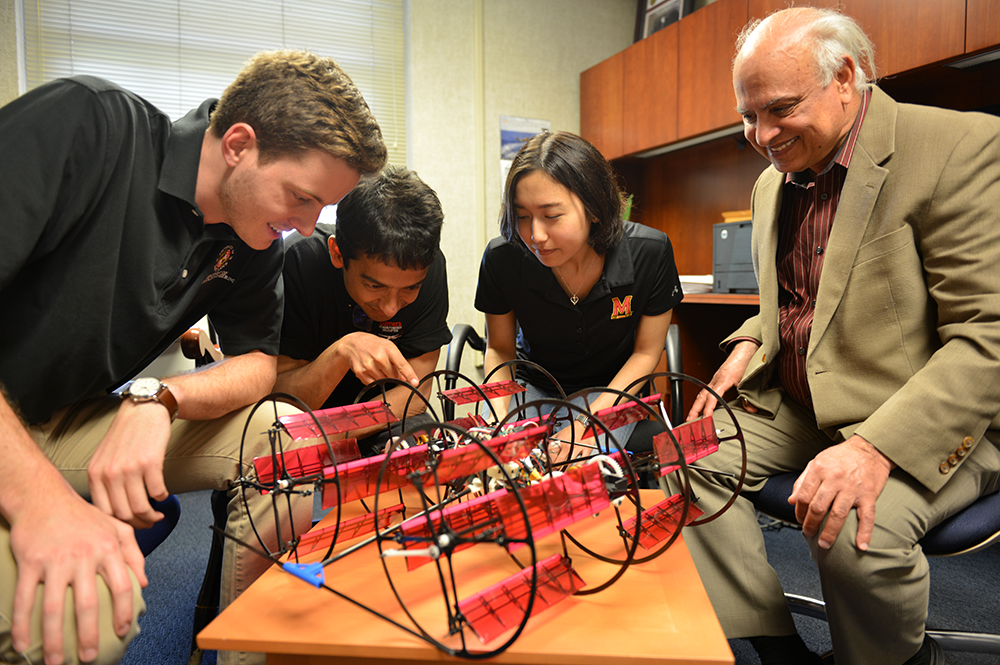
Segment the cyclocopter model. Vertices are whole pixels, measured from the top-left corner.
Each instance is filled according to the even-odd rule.
[[[743,472],[733,479],[734,497],[715,515],[703,515],[691,498],[687,471],[718,448],[720,440],[711,416],[673,426],[658,392],[643,397],[606,388],[578,393],[567,398],[523,402],[523,386],[511,380],[491,381],[496,370],[480,385],[451,370],[430,373],[410,397],[423,401],[432,423],[406,426],[381,455],[362,458],[355,438],[343,438],[345,433],[398,420],[385,403],[385,390],[405,383],[385,379],[369,387],[383,398],[313,412],[292,395],[274,394],[260,401],[253,410],[275,408],[275,422],[269,430],[272,454],[252,460],[253,472],[236,482],[245,500],[252,492],[270,495],[278,538],[277,550],[266,546],[256,524],[257,543],[241,543],[278,564],[293,578],[329,591],[451,655],[469,659],[485,659],[501,653],[517,640],[531,617],[571,595],[594,594],[608,588],[633,565],[657,558],[676,540],[683,525],[695,526],[716,518],[730,506],[742,487],[747,453],[738,424],[733,439],[743,447]],[[391,619],[386,608],[372,607],[325,584],[325,569],[359,556],[378,556],[405,620]],[[423,566],[432,566],[442,600],[440,616],[433,619],[409,611],[415,590],[404,577]],[[508,568],[498,567],[494,584],[472,590],[463,580],[462,559],[475,558],[482,548],[502,548]],[[321,524],[304,535],[290,527],[290,498],[318,494],[328,514]],[[646,419],[657,421],[664,431],[654,437],[652,452],[627,452],[614,433],[624,425]],[[613,511],[615,552],[593,545],[577,529],[583,520],[604,511]],[[659,372],[630,386],[637,394],[662,379],[681,379],[712,390],[691,376]],[[602,392],[616,393],[616,405],[592,413],[587,407]],[[573,565],[583,557],[592,562],[586,582]],[[294,404],[302,414],[279,416],[278,402]],[[462,406],[471,413],[447,421],[438,417]],[[497,418],[494,402],[510,399],[504,418]],[[541,558],[539,543],[544,540],[554,553]],[[640,492],[641,486],[658,487],[661,492]],[[438,408],[423,393],[435,395]]]

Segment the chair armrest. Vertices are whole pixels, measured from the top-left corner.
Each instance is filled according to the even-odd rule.
[[[192,327],[181,336],[180,344],[183,355],[187,358],[195,360],[197,367],[222,360],[223,356],[218,346],[213,343],[208,332],[198,327]]]
[[[667,370],[674,373],[683,373],[681,343],[679,325],[670,323],[665,342],[665,347]],[[683,380],[678,378],[671,378],[670,383],[672,398],[671,418],[673,427],[681,424],[684,420]]]
[[[448,346],[446,361],[446,369],[457,372],[460,371],[461,357],[464,350],[464,346],[467,344],[477,351],[485,351],[486,345],[485,341],[470,324],[458,323],[453,326],[452,331],[453,338]]]

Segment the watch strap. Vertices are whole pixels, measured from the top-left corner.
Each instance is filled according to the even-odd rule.
[[[161,383],[162,387],[161,389],[154,399],[164,405],[169,411],[171,423],[175,420],[179,411],[179,407],[176,399],[170,390],[169,386]]]
[[[175,420],[179,412],[179,408],[177,400],[170,390],[169,386],[154,377],[132,380],[120,394],[121,399],[129,398],[134,402],[149,402],[154,401],[159,403],[166,407],[170,415],[171,423]],[[155,394],[136,394],[132,392],[132,387],[138,381],[155,381],[159,384]]]

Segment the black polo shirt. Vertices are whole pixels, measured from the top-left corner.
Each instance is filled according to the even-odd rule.
[[[681,302],[683,296],[670,242],[666,235],[652,228],[627,222],[623,241],[606,255],[602,275],[585,299],[574,306],[556,279],[555,274],[521,246],[496,237],[488,244],[481,263],[475,306],[484,313],[502,315],[514,310],[519,327],[517,350],[519,357],[539,364],[552,374],[568,394],[584,388],[608,385],[633,352],[636,331],[641,317],[661,315]],[[532,368],[519,368],[519,377],[543,389],[549,389],[549,382]]]
[[[46,83],[0,109],[0,214],[5,247],[0,254],[0,306],[6,325],[0,327],[0,379],[29,422],[42,422],[59,408],[119,386],[142,369],[204,315],[209,314],[227,356],[256,350],[277,354],[281,312],[281,243],[260,252],[250,248],[225,224],[205,225],[194,200],[201,147],[213,99],[176,122],[138,96],[99,78],[82,76]]]
[[[416,299],[397,313],[389,322],[354,322],[356,304],[347,292],[342,272],[332,264],[328,247],[328,238],[336,233],[333,225],[320,224],[309,238],[294,233],[286,239],[284,278],[286,301],[281,337],[281,354],[297,360],[313,361],[328,347],[343,336],[354,332],[365,331],[393,341],[404,358],[415,358],[446,345],[452,338],[446,322],[449,306],[445,256],[439,251],[432,262]],[[350,370],[322,406],[328,408],[353,403],[365,386]]]

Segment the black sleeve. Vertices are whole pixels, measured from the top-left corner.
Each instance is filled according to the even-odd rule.
[[[643,315],[654,316],[662,314],[670,310],[681,302],[683,298],[683,293],[674,259],[671,242],[665,234],[660,234],[662,238],[644,241],[643,260],[653,262],[650,267],[654,274],[653,287]]]
[[[510,284],[514,283],[516,268],[514,263],[518,257],[515,253],[522,250],[511,246],[501,237],[491,240],[484,252],[480,267],[474,308],[486,314],[507,314],[514,309],[513,304],[508,298]]]
[[[34,257],[46,254],[72,232],[75,224],[84,217],[92,201],[97,200],[107,170],[103,166],[108,157],[106,147],[114,141],[108,137],[113,131],[105,110],[92,90],[73,81],[57,80],[43,85],[0,108],[0,222],[3,226],[4,248],[0,255],[0,290],[4,290]],[[65,187],[64,182],[72,182],[72,187]]]

